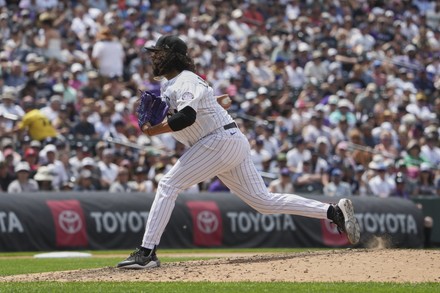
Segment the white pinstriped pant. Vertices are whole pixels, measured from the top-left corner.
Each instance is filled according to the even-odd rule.
[[[159,244],[161,236],[169,220],[175,205],[175,201],[179,193],[191,186],[214,177],[218,176],[231,191],[256,210],[264,214],[290,214],[322,219],[327,219],[328,204],[292,194],[269,193],[261,176],[254,166],[251,159],[249,143],[246,137],[236,128],[225,130],[221,128],[203,138],[185,152],[169,172],[160,180],[154,201],[151,207],[143,239],[142,246],[150,249]]]

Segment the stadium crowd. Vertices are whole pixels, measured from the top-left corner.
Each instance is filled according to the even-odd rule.
[[[228,93],[233,102],[230,112],[251,142],[253,159],[271,191],[322,194],[333,196],[394,196],[409,198],[421,195],[440,195],[440,152],[439,143],[440,93],[440,1],[406,0],[375,1],[369,0],[294,0],[204,1],[92,0],[8,1],[0,0],[0,72],[1,76],[0,131],[0,187],[3,192],[17,192],[58,190],[127,192],[132,191],[153,192],[159,179],[186,148],[167,134],[149,138],[139,131],[134,106],[140,89],[159,93],[160,81],[153,78],[148,56],[142,51],[145,45],[153,44],[162,34],[177,34],[187,42],[199,75],[206,79],[218,94]],[[217,178],[192,187],[189,192],[228,190]]]

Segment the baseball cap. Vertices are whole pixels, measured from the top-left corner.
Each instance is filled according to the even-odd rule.
[[[21,171],[25,171],[30,172],[30,167],[28,162],[24,161],[19,161],[21,162],[18,162],[14,169],[15,173],[17,173]]]
[[[146,47],[145,48],[146,50],[151,51],[169,50],[179,54],[186,55],[187,53],[187,48],[188,50],[186,43],[178,37],[174,35],[162,35],[158,40],[154,46]]]
[[[331,175],[334,176],[340,176],[342,175],[342,171],[340,169],[336,168],[332,170]]]

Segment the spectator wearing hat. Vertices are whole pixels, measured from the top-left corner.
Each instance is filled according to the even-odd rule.
[[[39,191],[53,191],[53,187],[52,183],[54,178],[51,168],[47,166],[42,166],[40,167],[39,167],[34,177],[34,180],[37,181],[39,187]]]
[[[90,109],[86,108],[82,108],[80,112],[79,117],[79,121],[73,126],[72,133],[77,139],[82,139],[86,137],[88,137],[92,139],[98,139],[99,137],[98,133],[97,133],[94,125],[88,121],[88,117],[89,117],[91,113]]]
[[[43,148],[42,152],[46,157],[43,165],[50,166],[53,173],[53,179],[52,186],[53,184],[53,189],[57,191],[60,190],[61,186],[69,180],[68,174],[66,169],[64,165],[58,158],[58,150],[54,144],[48,144]]]
[[[110,187],[111,183],[115,181],[118,175],[118,167],[114,162],[113,164],[114,154],[114,150],[110,148],[107,148],[103,150],[102,158],[98,163],[98,167],[100,170],[102,178],[102,188],[107,191],[109,187]]]
[[[13,180],[9,185],[7,191],[9,193],[35,192],[39,191],[38,183],[33,179],[30,178],[30,167],[28,163],[24,161],[19,161],[14,169],[15,173],[16,173],[17,179]]]
[[[324,62],[322,62],[322,55],[321,51],[317,50],[315,50],[312,54],[311,60],[307,62],[304,68],[304,73],[307,81],[313,83],[313,80],[316,80],[317,83],[320,84],[326,80],[327,80],[328,74],[329,76],[328,64]]]
[[[35,45],[43,50],[43,54],[46,58],[50,59],[54,58],[61,61],[65,61],[64,60],[61,53],[62,49],[62,40],[60,32],[56,29],[56,25],[54,25],[55,19],[53,14],[45,11],[39,15],[38,20],[41,27],[43,33],[35,36],[33,40]]]
[[[271,159],[271,155],[264,147],[264,141],[261,139],[257,139],[253,141],[253,142],[251,150],[251,157],[254,164],[257,169],[257,170],[262,171],[264,170],[264,162]]]
[[[93,70],[87,72],[87,82],[80,88],[80,92],[82,92],[84,96],[85,97],[89,98],[93,98],[95,100],[99,100],[99,98],[101,98],[103,92],[99,80],[99,75],[97,71]]]
[[[102,189],[103,184],[105,184],[104,180],[102,178],[100,169],[97,167],[97,163],[94,158],[87,156],[83,158],[81,162],[81,166],[78,173],[74,176],[77,177],[82,170],[89,170],[92,174],[92,178],[91,180],[93,184],[96,188],[98,190],[102,190],[103,188]]]
[[[122,166],[118,168],[118,174],[116,180],[110,184],[109,191],[109,192],[118,193],[123,193],[136,191],[133,189],[131,184],[128,184],[130,177],[129,171],[128,168]]]
[[[321,112],[311,112],[311,117],[309,123],[305,125],[302,131],[302,136],[304,139],[308,144],[312,144],[316,141],[318,137],[324,137],[329,141],[330,141],[331,135],[331,130],[329,126],[324,125],[324,114]]]
[[[435,173],[433,172],[431,163],[425,162],[424,162],[420,164],[420,169],[417,187],[417,189],[415,193],[417,195],[437,195],[437,189],[435,185]]]
[[[410,197],[410,193],[408,192],[408,188],[407,188],[405,176],[403,173],[399,172],[397,172],[395,178],[395,188],[391,194],[390,196],[399,197],[405,199],[409,199]]]
[[[348,182],[342,181],[343,172],[339,169],[336,168],[331,171],[330,182],[329,182],[325,185],[323,189],[324,195],[329,196],[345,197],[353,195],[352,194],[350,185]]]
[[[366,114],[372,113],[374,108],[376,104],[379,100],[379,97],[377,93],[377,87],[375,83],[369,83],[366,88],[365,91],[360,92],[356,97],[354,102],[356,111]]]
[[[379,197],[385,198],[390,196],[392,192],[395,188],[395,183],[393,179],[387,176],[387,168],[386,164],[382,161],[373,161],[369,164],[369,168],[375,172],[372,178],[368,180],[368,185],[369,189],[372,193],[372,195]]]
[[[84,72],[84,66],[80,63],[73,63],[71,66],[70,70],[71,74],[68,82],[70,87],[71,87],[77,91],[85,84],[87,77],[85,73]]]
[[[122,76],[123,72],[123,64],[125,57],[125,55],[123,47],[119,40],[113,35],[109,27],[103,27],[99,32],[97,36],[97,42],[94,44],[92,54],[92,62],[98,70],[101,76],[107,77]]]
[[[278,178],[270,182],[268,188],[270,192],[275,193],[294,193],[295,191],[294,185],[293,185],[291,177],[291,173],[287,167],[283,167],[285,168],[280,169]]]
[[[349,126],[352,127],[354,126],[356,122],[356,118],[352,111],[353,111],[353,106],[351,102],[349,100],[345,99],[340,99],[342,100],[339,100],[337,105],[337,109],[331,113],[330,112],[329,121],[332,126],[333,126],[337,125],[342,117],[345,117]]]
[[[24,161],[28,162],[28,163],[30,167],[30,176],[32,179],[40,166],[39,159],[39,152],[37,151],[33,148],[30,147],[26,149],[23,155],[23,157]]]
[[[311,158],[308,160],[304,160],[299,168],[299,171],[293,174],[294,187],[297,192],[308,193],[313,193],[322,192],[323,185],[322,174],[320,174],[315,171],[315,167]]]
[[[407,106],[406,108],[407,112],[413,114],[419,119],[423,121],[430,117],[431,113],[432,113],[428,103],[428,99],[426,95],[422,92],[418,92],[416,95],[416,103],[412,103]]]
[[[296,137],[294,141],[294,143],[295,147],[288,151],[286,155],[287,159],[287,166],[292,173],[302,172],[300,168],[303,161],[310,160],[311,158],[311,151],[307,148],[307,144],[306,143],[302,137]]]
[[[153,181],[147,179],[147,173],[146,169],[141,166],[138,166],[134,171],[133,178],[134,179],[128,182],[128,183],[133,191],[147,193],[153,193],[154,191],[154,185]]]
[[[40,109],[41,113],[47,117],[52,124],[58,117],[62,103],[62,97],[58,95],[52,95],[50,98],[49,105],[46,106]]]
[[[92,191],[97,191],[98,189],[94,184],[92,178],[92,171],[86,169],[81,171],[79,175],[74,184],[73,191],[80,191],[82,192],[87,191],[91,192]]]
[[[421,146],[421,154],[429,163],[430,161],[433,166],[437,166],[440,165],[440,156],[439,137],[438,132],[429,132],[425,135],[424,140],[425,143]]]
[[[16,94],[16,88],[10,87],[3,87],[3,92],[1,95],[0,111],[1,123],[1,127],[7,132],[12,131],[14,126],[15,121],[20,119],[24,116],[25,112],[20,105],[16,104],[17,95]]]

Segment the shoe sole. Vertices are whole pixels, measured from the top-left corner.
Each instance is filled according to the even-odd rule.
[[[160,267],[160,261],[152,261],[147,264],[143,266],[135,263],[134,264],[118,266],[117,268],[120,269],[148,269]]]
[[[359,242],[360,238],[360,228],[357,220],[354,215],[354,209],[351,200],[347,199],[341,199],[338,204],[338,205],[342,212],[344,216],[345,222],[345,226],[346,234],[348,239],[351,244],[356,244]]]

